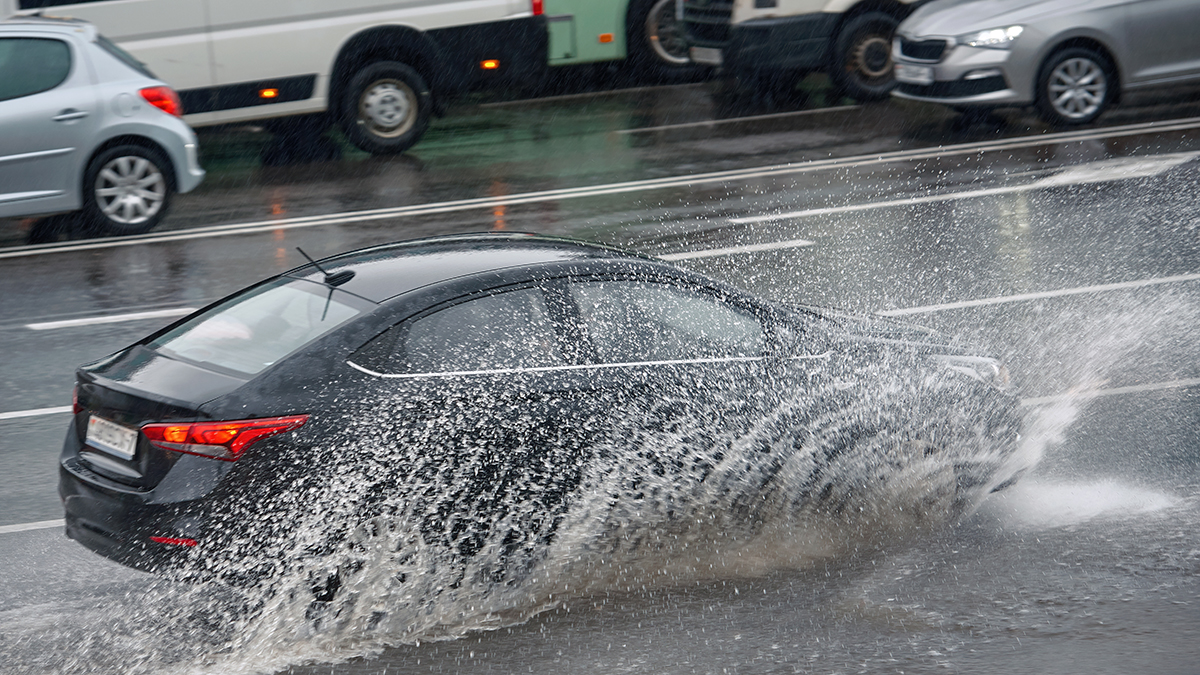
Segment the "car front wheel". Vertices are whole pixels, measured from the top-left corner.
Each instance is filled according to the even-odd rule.
[[[390,61],[375,62],[362,69],[351,80],[342,101],[341,121],[343,130],[349,140],[363,151],[378,155],[395,154],[405,151],[416,143],[428,128],[432,106],[431,92],[423,77],[414,69],[402,63]]]
[[[137,145],[121,145],[104,150],[90,161],[85,172],[83,187],[83,216],[90,228],[101,233],[121,235],[141,234],[153,229],[167,213],[173,186],[170,164],[161,153],[153,149]]]
[[[1110,103],[1114,92],[1115,80],[1110,62],[1102,55],[1091,49],[1077,47],[1063,50],[1051,56],[1041,70],[1038,82],[1037,107],[1042,118],[1050,124],[1062,126],[1084,124],[1096,119]]]

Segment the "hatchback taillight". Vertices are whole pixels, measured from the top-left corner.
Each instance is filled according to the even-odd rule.
[[[139,92],[142,97],[152,105],[170,114],[177,116],[183,116],[183,107],[180,99],[177,93],[169,87],[164,86],[141,89]]]
[[[153,446],[163,449],[229,461],[236,461],[250,444],[300,427],[309,419],[308,414],[282,417],[232,421],[182,423],[164,423],[148,424],[142,427],[141,431]]]

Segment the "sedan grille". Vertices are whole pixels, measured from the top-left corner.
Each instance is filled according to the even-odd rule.
[[[683,0],[683,18],[690,41],[699,46],[721,46],[727,43],[733,6],[733,0]]]
[[[947,46],[947,41],[943,39],[919,40],[910,40],[900,36],[900,51],[902,55],[916,60],[936,62],[942,58]]]

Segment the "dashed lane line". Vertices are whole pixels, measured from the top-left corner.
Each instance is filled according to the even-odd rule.
[[[977,143],[961,144],[761,167],[533,192],[499,197],[476,198],[427,204],[230,224],[95,240],[12,247],[0,250],[0,260],[58,253],[101,249],[331,225],[365,222],[552,201],[602,196],[746,180],[763,177],[779,177],[839,168],[877,165],[905,161],[967,155],[1064,143],[1177,131],[1200,128],[1200,116],[1166,122],[1150,122],[1098,129],[1044,134]]]
[[[0,534],[4,534],[35,530],[56,528],[65,526],[65,520],[61,519],[50,520],[0,526]]]

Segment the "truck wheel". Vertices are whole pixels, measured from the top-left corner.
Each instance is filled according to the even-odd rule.
[[[120,145],[108,149],[92,158],[85,170],[83,184],[83,217],[88,229],[101,233],[120,235],[141,234],[153,229],[167,213],[174,184],[171,164],[160,151],[139,145]]]
[[[627,13],[626,32],[628,59],[641,75],[654,80],[680,80],[692,78],[703,72],[703,68],[692,62],[689,56],[689,46],[684,37],[683,28],[675,13],[676,0],[632,0]]]
[[[867,12],[852,19],[843,26],[835,41],[830,76],[838,90],[845,95],[860,101],[878,100],[886,97],[895,85],[891,53],[892,39],[899,20],[884,12]]]
[[[432,106],[432,98],[427,84],[418,72],[402,63],[387,60],[370,64],[358,72],[351,80],[342,101],[340,117],[341,126],[348,139],[358,148],[375,155],[397,154],[406,150],[416,143],[428,128]]]
[[[1115,87],[1114,69],[1108,59],[1094,50],[1078,47],[1062,50],[1050,56],[1041,69],[1039,74],[1036,105],[1041,117],[1050,124],[1060,126],[1084,124],[1092,121],[1100,115],[1112,100]]]

